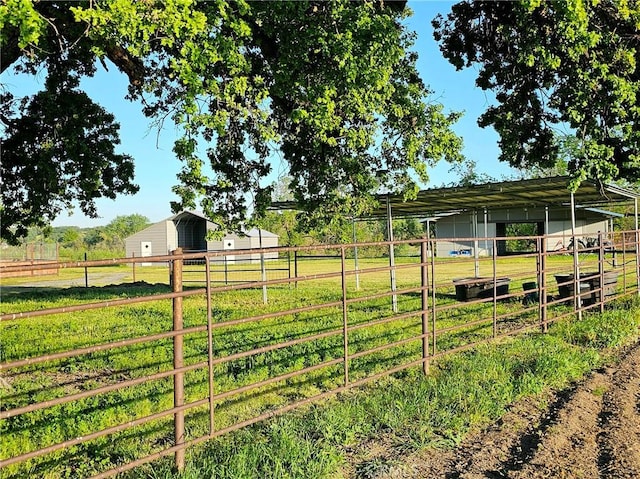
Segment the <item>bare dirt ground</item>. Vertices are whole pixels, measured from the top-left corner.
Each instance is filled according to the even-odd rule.
[[[508,478],[512,479],[573,478],[627,479],[640,477],[640,342],[626,349],[615,364],[597,371],[575,386],[559,393],[550,393],[541,398],[531,399],[516,404],[497,422],[484,430],[473,433],[455,450],[424,450],[393,462],[393,466],[374,477],[390,479],[409,479],[440,478],[451,479]]]

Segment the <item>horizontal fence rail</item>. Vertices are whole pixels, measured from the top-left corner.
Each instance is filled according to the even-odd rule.
[[[554,235],[516,238],[529,248],[524,253],[498,256],[499,244],[515,238],[456,238],[456,243],[471,244],[471,253],[435,256],[439,242],[451,243],[454,239],[426,238],[400,241],[233,251],[233,262],[225,259],[229,252],[175,252],[168,256],[57,263],[58,270],[138,265],[132,277],[154,273],[170,281],[156,282],[135,281],[115,287],[60,290],[45,297],[54,297],[43,309],[3,285],[4,298],[0,319],[4,340],[0,355],[0,371],[3,376],[0,421],[4,444],[0,461],[4,477],[17,478],[27,474],[45,475],[54,471],[77,477],[110,477],[171,455],[178,470],[185,466],[185,449],[301,406],[406,369],[419,368],[427,375],[432,361],[499,338],[537,329],[544,331],[554,322],[592,310],[603,311],[612,300],[640,294],[640,267],[638,231],[573,238],[570,247],[556,248]],[[47,266],[34,264],[10,267],[17,272],[35,272]],[[252,262],[234,261],[245,254]],[[472,245],[482,245],[483,255]]]

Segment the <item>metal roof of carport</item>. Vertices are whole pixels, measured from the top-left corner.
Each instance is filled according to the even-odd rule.
[[[497,182],[470,186],[461,186],[426,189],[419,191],[415,199],[404,200],[402,195],[390,194],[378,194],[379,206],[365,216],[369,218],[388,217],[387,200],[390,202],[394,217],[420,217],[454,211],[514,208],[556,206],[570,206],[571,194],[568,188],[570,177],[566,176],[543,178]],[[599,185],[594,181],[583,181],[574,195],[575,204],[581,207],[591,207],[614,203],[632,202],[636,198],[640,197],[639,193],[614,185]],[[270,209],[298,209],[295,202],[274,202]]]
[[[419,191],[416,198],[404,201],[402,195],[377,195],[381,204],[367,216],[372,217],[387,217],[387,197],[390,202],[394,217],[409,216],[421,216],[456,210],[474,210],[555,206],[568,206],[572,197],[568,187],[570,178],[566,176],[558,177],[499,182],[476,185],[428,189]],[[583,181],[574,195],[574,202],[582,207],[596,206],[614,203],[624,203],[631,202],[640,195],[631,190],[612,185],[600,185],[591,181]]]

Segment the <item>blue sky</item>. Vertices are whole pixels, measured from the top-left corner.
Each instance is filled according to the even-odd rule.
[[[121,127],[120,133],[121,144],[116,150],[134,156],[136,169],[136,181],[141,190],[134,196],[119,196],[116,200],[101,199],[97,201],[99,218],[88,218],[76,210],[72,215],[65,211],[54,221],[53,226],[71,226],[89,227],[104,225],[117,216],[137,213],[147,216],[153,223],[171,215],[169,202],[176,199],[170,188],[177,182],[176,175],[181,167],[171,151],[176,132],[169,122],[160,133],[151,126],[149,120],[142,115],[140,105],[126,101],[127,79],[112,66],[107,73],[101,66],[96,77],[86,80],[82,85],[92,99],[114,114]],[[446,110],[465,111],[464,116],[453,129],[464,138],[464,155],[477,162],[478,171],[497,177],[513,173],[507,165],[497,161],[499,150],[497,145],[498,137],[493,129],[482,129],[477,126],[477,118],[491,102],[492,95],[475,87],[476,72],[472,69],[457,72],[441,55],[432,34],[431,20],[439,13],[447,14],[453,2],[443,1],[410,1],[409,5],[415,15],[407,21],[408,27],[418,33],[414,48],[419,54],[418,69],[424,81],[434,91],[433,98],[445,106]],[[34,91],[34,81],[5,72],[0,82],[17,95]],[[430,171],[431,182],[428,186],[438,186],[456,179],[449,171],[450,164],[442,162]],[[278,174],[279,167],[275,165],[273,173]]]

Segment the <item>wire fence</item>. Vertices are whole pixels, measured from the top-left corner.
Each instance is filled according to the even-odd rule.
[[[54,275],[58,273],[55,263],[59,260],[59,248],[57,243],[33,242],[17,246],[13,246],[5,244],[0,244],[0,278],[27,276]],[[6,267],[15,266],[31,265],[36,264],[48,264],[50,267],[36,271],[32,270],[27,270],[15,269],[8,273]]]
[[[0,245],[0,258],[4,261],[18,261],[41,260],[59,260],[59,246],[57,243],[37,242],[30,242],[15,246],[4,244]]]
[[[409,368],[418,368],[426,375],[436,359],[499,338],[535,329],[546,331],[551,323],[592,310],[603,311],[610,301],[640,294],[640,266],[638,230],[610,238],[600,234],[597,243],[560,251],[545,251],[552,237],[529,237],[537,251],[505,257],[497,256],[498,244],[506,238],[484,238],[494,254],[435,257],[438,239],[236,251],[233,256],[250,255],[256,262],[230,262],[223,252],[181,253],[161,257],[58,263],[59,270],[155,261],[171,264],[171,287],[123,287],[68,297],[61,291],[56,301],[42,308],[29,301],[4,301],[0,321],[4,337],[0,366],[4,380],[0,418],[3,443],[0,464],[5,478],[52,475],[104,478],[171,456],[177,470],[184,469],[186,449],[317,400]],[[411,247],[419,256],[396,257],[394,251]],[[37,272],[46,266],[36,264],[14,268]],[[368,255],[366,250],[388,251],[384,257]]]

